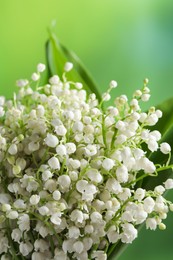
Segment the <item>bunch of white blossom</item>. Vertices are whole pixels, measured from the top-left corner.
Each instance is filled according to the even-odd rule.
[[[139,181],[148,176],[156,176],[160,171],[173,167],[169,164],[171,149],[168,143],[160,143],[161,135],[158,130],[149,130],[150,126],[154,126],[162,115],[161,111],[151,107],[147,113],[141,111],[139,101],[149,101],[150,92],[145,79],[143,89],[135,91],[132,100],[128,101],[127,96],[123,95],[115,99],[113,106],[107,106],[103,104],[111,98],[110,91],[118,86],[116,81],[111,81],[107,92],[103,94],[101,102],[98,101],[95,94],[87,94],[81,83],[68,81],[67,73],[74,67],[68,61],[64,68],[64,73],[61,80],[57,74],[50,78],[48,84],[44,86],[39,86],[40,75],[45,69],[45,65],[40,63],[37,67],[37,72],[33,73],[31,82],[25,79],[17,81],[19,90],[12,100],[7,100],[0,96],[0,253],[1,259],[64,260],[72,259],[85,260],[92,259],[106,260],[109,246],[118,242],[131,243],[138,235],[137,225],[145,222],[147,228],[154,230],[158,227],[163,230],[166,226],[162,221],[166,218],[168,211],[173,209],[173,204],[162,196],[166,190],[173,188],[173,179],[169,179],[161,185],[157,186],[152,190],[146,190],[140,187]],[[150,160],[148,151],[160,152],[169,157],[166,165],[156,165]],[[35,90],[30,87],[35,83]]]

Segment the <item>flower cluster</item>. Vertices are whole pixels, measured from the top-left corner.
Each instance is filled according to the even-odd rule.
[[[107,92],[103,94],[102,101],[98,101],[95,94],[87,94],[81,83],[68,81],[67,74],[73,67],[72,63],[66,62],[62,79],[55,75],[49,79],[49,85],[39,86],[40,75],[45,69],[45,65],[40,63],[37,67],[37,72],[33,73],[31,82],[25,79],[17,81],[19,90],[12,100],[7,100],[0,96],[0,254],[2,260],[13,259],[52,260],[63,260],[74,259],[83,260],[94,259],[105,260],[111,244],[121,241],[125,243],[131,243],[138,236],[137,226],[146,221],[146,227],[155,230],[156,228],[165,229],[163,222],[169,210],[173,210],[173,205],[162,196],[166,189],[173,189],[173,179],[169,179],[162,185],[157,186],[152,190],[145,190],[139,185],[139,181],[148,176],[156,176],[160,171],[172,167],[169,163],[171,149],[168,143],[160,143],[161,135],[159,131],[146,129],[156,124],[162,115],[161,111],[151,107],[147,113],[142,112],[138,101],[149,101],[150,92],[145,79],[143,89],[135,91],[131,101],[124,94],[114,100],[114,105],[105,107],[104,103],[111,98],[110,91],[118,86],[115,81],[111,81]],[[169,157],[166,165],[156,165],[150,160],[149,153],[159,151]],[[35,83],[35,90],[30,87]]]

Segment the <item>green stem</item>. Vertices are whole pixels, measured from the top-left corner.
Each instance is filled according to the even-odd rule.
[[[16,260],[20,259],[17,257],[15,248],[13,242],[11,238],[11,234],[9,226],[10,228],[10,225],[9,220],[6,220],[7,224],[7,228],[8,226],[7,230],[7,234],[8,240],[10,244],[10,254],[11,254],[13,259]]]
[[[111,142],[111,151],[113,149],[114,145],[114,144],[118,130],[118,129],[115,128],[113,136]]]
[[[125,186],[125,187],[129,187],[133,184],[134,184],[143,179],[144,179],[144,178],[149,176],[149,174],[144,174],[142,175],[133,181],[126,185]]]
[[[168,166],[167,165],[162,167],[158,169],[157,168],[157,172],[164,171],[165,170],[172,169],[173,171],[173,164]]]
[[[62,163],[60,171],[60,175],[62,175],[64,170],[64,168],[66,164],[66,159],[65,157]]]
[[[32,154],[32,158],[35,165],[36,166],[38,167],[38,164],[33,153]]]
[[[102,130],[103,142],[105,146],[106,150],[105,148],[105,156],[107,153],[107,148],[106,135],[105,123],[105,119],[103,113],[102,116]]]
[[[41,217],[40,216],[40,215],[34,212],[30,213],[33,215],[39,220],[44,223],[45,223],[45,224],[54,234],[58,241],[59,245],[62,245],[63,241],[62,240],[57,234],[53,226],[46,220]]]
[[[54,256],[54,245],[53,241],[52,236],[49,236],[50,244],[52,256]]]
[[[126,185],[125,186],[125,187],[129,187],[133,184],[136,183],[141,180],[145,178],[146,177],[150,176],[151,175],[147,173],[145,174],[144,174],[139,177],[133,181]],[[168,165],[170,166],[165,166],[161,167],[156,170],[156,173],[166,170],[171,169],[173,169],[173,165]],[[151,176],[156,177],[159,175],[155,174],[157,175],[153,175]]]

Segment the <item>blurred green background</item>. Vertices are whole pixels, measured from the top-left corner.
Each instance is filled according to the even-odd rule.
[[[30,77],[31,73],[34,72],[37,63],[45,61],[45,54],[44,45],[48,36],[47,29],[53,19],[56,19],[57,25],[55,30],[61,42],[78,55],[91,73],[100,87],[102,91],[106,89],[111,79],[117,80],[119,84],[119,88],[114,92],[114,96],[121,94],[131,95],[135,89],[140,88],[145,77],[149,77],[152,96],[150,101],[146,107],[150,105],[155,105],[172,96],[173,78],[173,0],[89,0],[85,1],[77,0],[32,0],[28,1],[18,0],[0,0],[0,95],[5,95],[10,98],[15,90],[15,83],[16,79]],[[127,260],[131,259],[136,260],[173,260],[173,215],[170,214],[167,222],[167,230],[153,232],[142,229],[137,240],[129,247],[119,259],[122,260]],[[168,196],[173,198],[173,193]]]

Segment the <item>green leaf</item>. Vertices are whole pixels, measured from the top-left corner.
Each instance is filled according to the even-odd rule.
[[[163,116],[162,117],[159,121],[151,130],[157,129],[161,132],[162,136],[160,143],[164,142],[168,142],[170,145],[172,149],[172,154],[170,162],[171,165],[173,162],[173,98],[170,99],[157,106],[157,109],[159,109],[163,112]],[[173,175],[172,170],[165,170],[165,171],[158,173],[160,174],[156,177],[148,177],[144,180],[142,184],[142,188],[144,188],[148,190],[150,189],[154,189],[155,186],[162,184],[165,180]],[[128,244],[124,244],[120,241],[115,245],[110,245],[109,249],[110,255],[108,256],[108,260],[117,260],[119,257],[123,252],[129,246]],[[163,154],[159,151],[158,151],[154,153],[151,153],[149,157],[152,161],[156,163],[163,164],[167,161],[168,157],[169,156]],[[140,229],[144,225],[142,224],[137,228]]]
[[[165,135],[165,133],[169,131],[169,128],[171,128],[173,124],[173,98],[171,98],[165,101],[161,104],[156,107],[156,108],[161,110],[163,113],[163,114],[162,118],[160,118],[157,124],[152,128],[156,128],[162,133],[160,134]]]
[[[74,67],[67,75],[69,81],[80,82],[82,83],[84,88],[87,92],[88,93],[95,93],[99,101],[101,100],[101,96],[98,88],[85,68],[77,56],[73,52],[69,51],[66,47],[61,44],[54,33],[50,32],[50,36],[48,41],[46,44],[46,56],[48,68],[48,76],[50,77],[53,75],[57,74],[61,77],[64,71],[63,69],[66,62],[68,61],[73,63]]]

